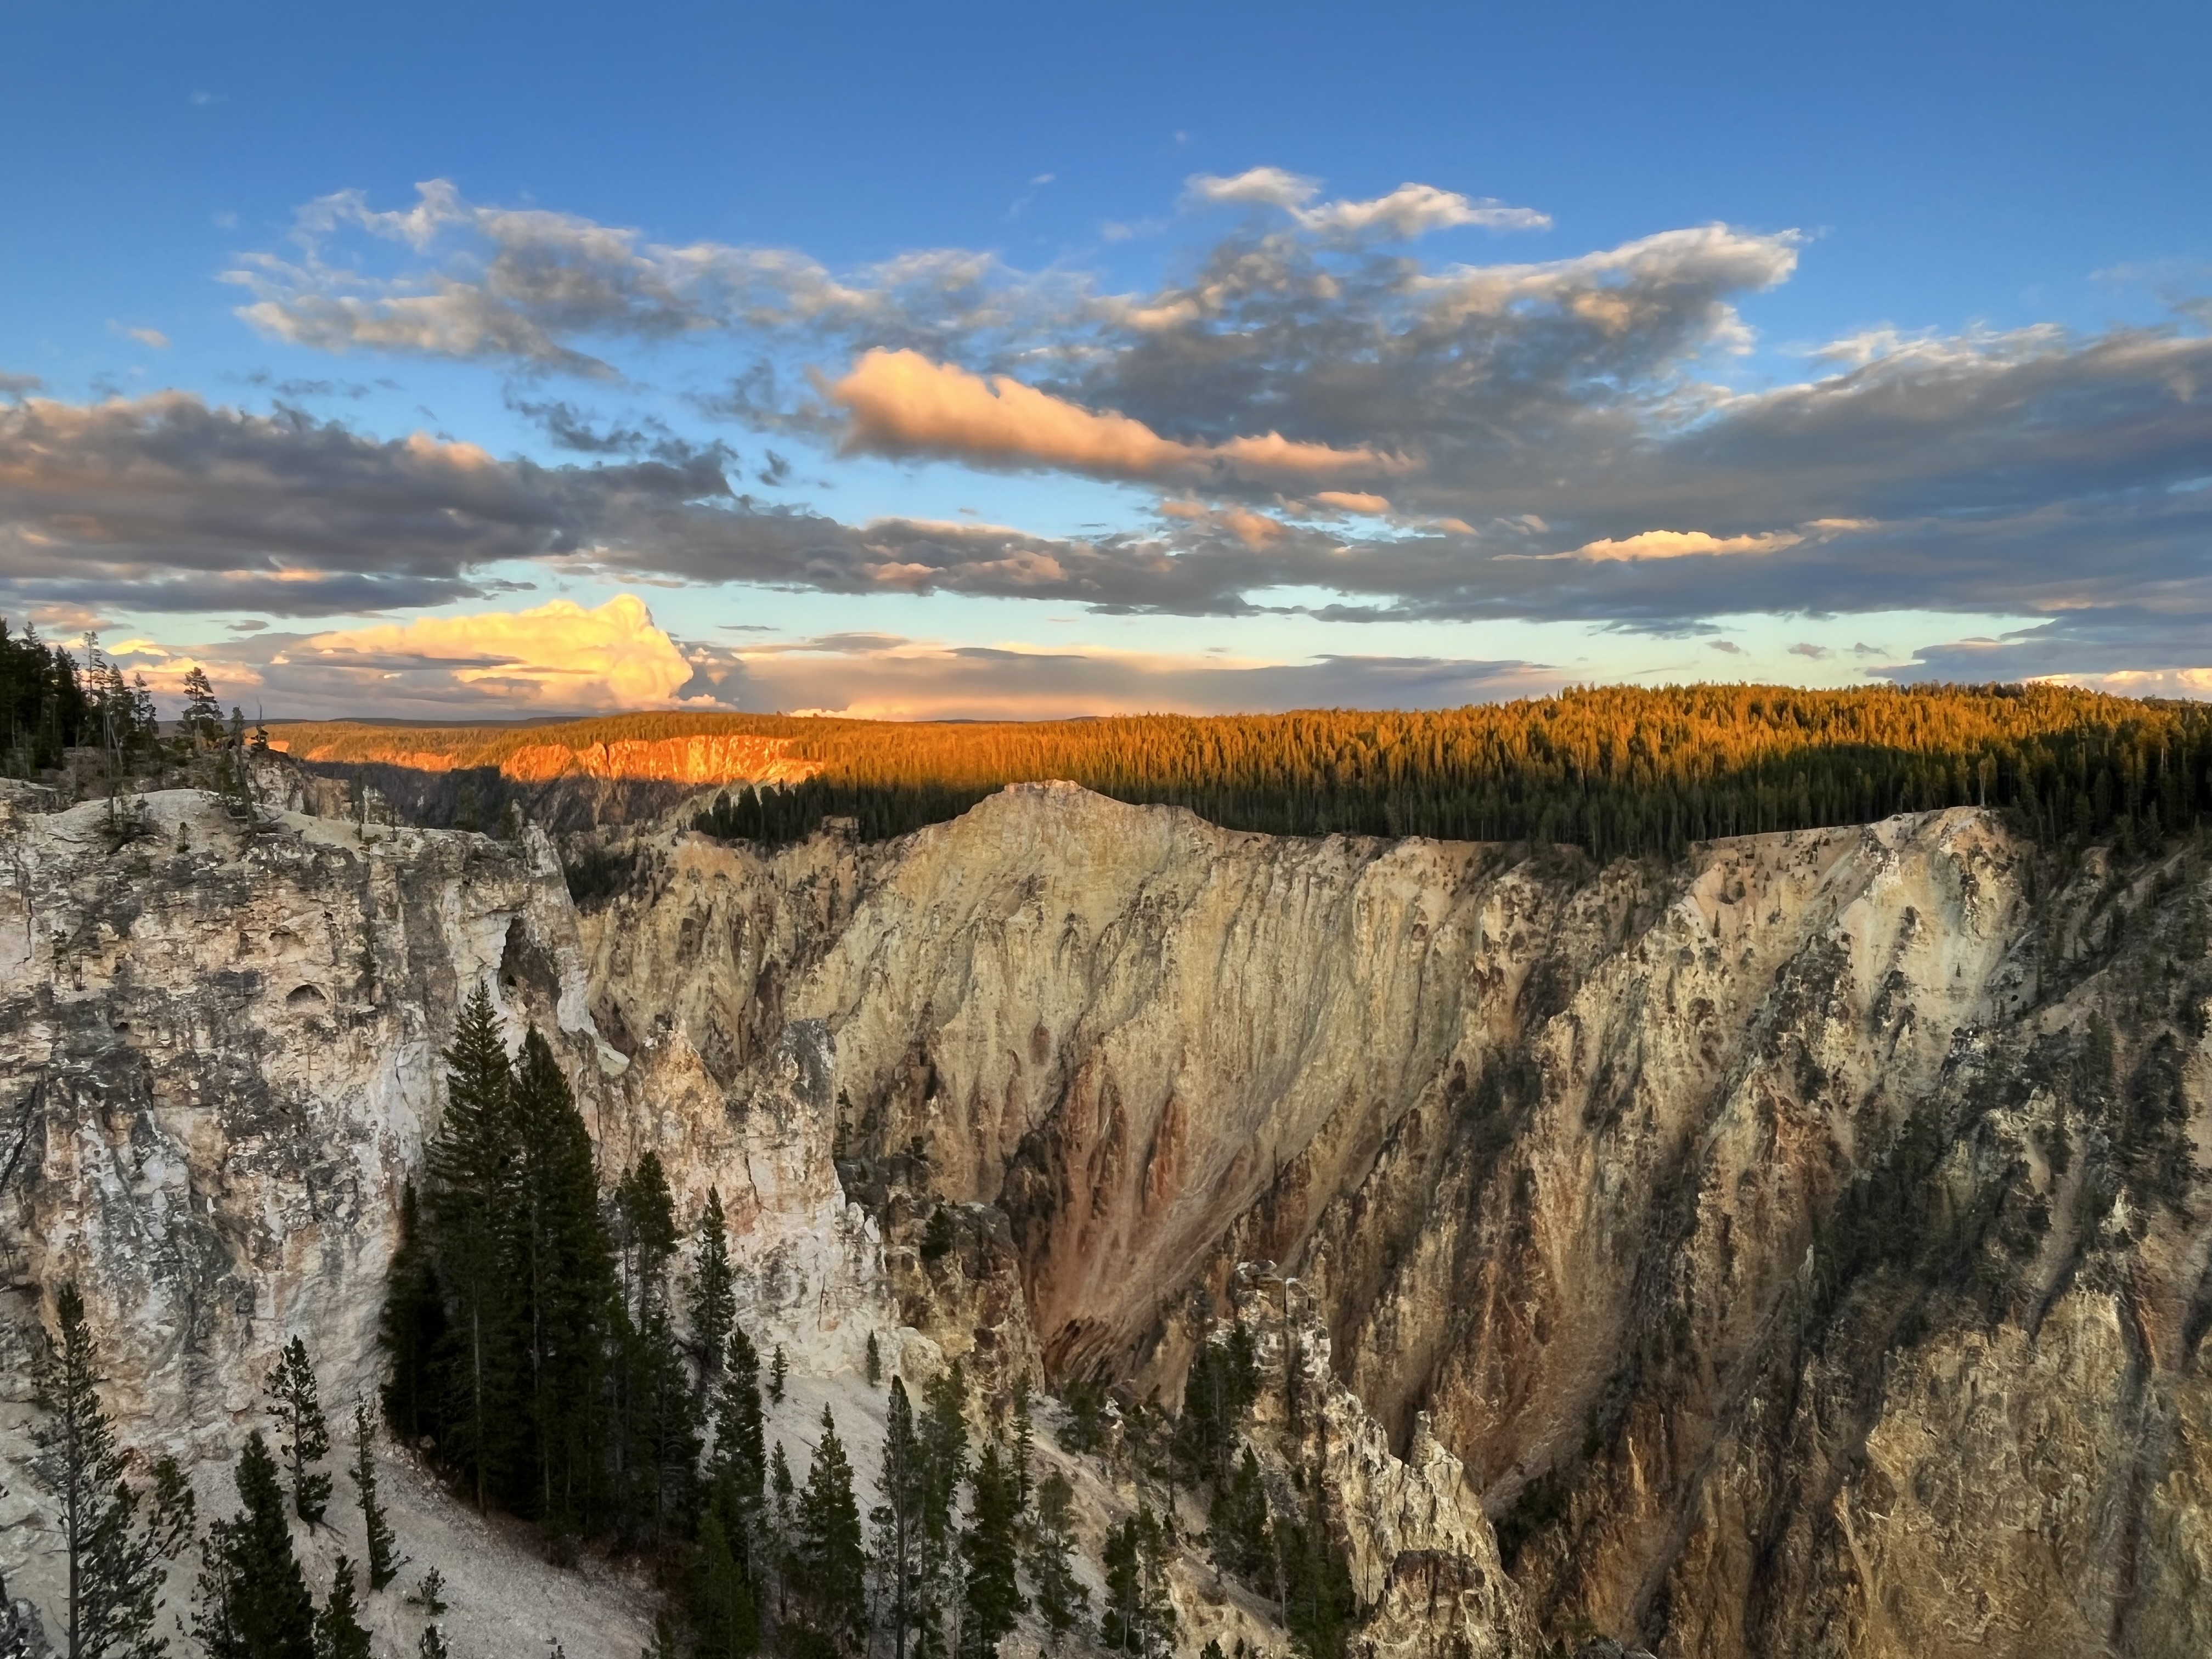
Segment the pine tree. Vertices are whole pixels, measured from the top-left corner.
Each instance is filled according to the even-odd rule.
[[[1035,1609],[1053,1633],[1055,1649],[1088,1608],[1089,1589],[1075,1575],[1073,1563],[1074,1550],[1072,1518],[1073,1487],[1065,1474],[1056,1469],[1048,1472],[1036,1489],[1036,1517],[1025,1563]]]
[[[647,1301],[664,1296],[665,1267],[678,1246],[672,1197],[658,1152],[648,1151],[621,1179],[616,1191],[616,1207],[619,1223],[619,1243],[625,1289],[635,1289],[637,1322],[643,1324]]]
[[[720,1367],[735,1318],[735,1290],[727,1244],[726,1217],[717,1188],[710,1187],[698,1226],[699,1249],[689,1310],[691,1340],[701,1359],[702,1376],[711,1375]]]
[[[1025,1373],[1015,1390],[1013,1417],[1013,1441],[1012,1465],[1018,1511],[1025,1515],[1030,1508],[1033,1494],[1032,1472],[1035,1449],[1035,1425],[1030,1407],[1030,1384]]]
[[[780,1439],[774,1446],[770,1459],[769,1483],[779,1519],[788,1524],[794,1491],[794,1485],[782,1443]]]
[[[357,1402],[355,1412],[356,1457],[350,1471],[362,1515],[367,1544],[369,1587],[372,1592],[381,1590],[396,1577],[399,1564],[394,1556],[395,1537],[378,1496],[374,1424],[366,1406]]]
[[[196,749],[204,749],[220,742],[222,732],[222,712],[205,670],[196,663],[187,672],[182,685],[186,698],[180,722],[184,733]]]
[[[783,1347],[778,1344],[774,1350],[768,1388],[768,1397],[772,1403],[780,1405],[783,1401],[787,1372],[787,1363]]]
[[[942,1659],[948,1615],[956,1611],[961,1600],[957,1574],[957,1499],[968,1468],[969,1446],[965,1419],[967,1389],[962,1364],[957,1359],[924,1386],[923,1412],[916,1429],[921,1520],[917,1602],[915,1620],[918,1659]]]
[[[461,1012],[453,1044],[444,1055],[448,1067],[448,1104],[427,1155],[437,1266],[452,1305],[447,1356],[453,1402],[441,1448],[446,1460],[470,1474],[478,1510],[485,1510],[495,1476],[505,1474],[514,1403],[502,1358],[507,1335],[504,1323],[512,1288],[503,1234],[513,1205],[517,1146],[512,1120],[513,1076],[488,991],[480,983]]]
[[[1341,1659],[1358,1606],[1344,1555],[1331,1540],[1321,1498],[1322,1486],[1316,1471],[1308,1481],[1314,1497],[1311,1510],[1303,1522],[1286,1518],[1275,1530],[1284,1589],[1283,1621],[1311,1659]]]
[[[236,1480],[242,1507],[232,1518],[213,1522],[203,1554],[194,1632],[212,1659],[314,1659],[315,1609],[291,1543],[277,1470],[259,1431],[251,1431],[237,1464]]]
[[[434,1623],[425,1626],[418,1641],[417,1649],[418,1659],[451,1659],[450,1650],[439,1626]]]
[[[158,1470],[155,1501],[143,1522],[139,1516],[140,1498],[124,1477],[128,1456],[115,1443],[113,1426],[100,1400],[97,1349],[76,1286],[69,1283],[56,1296],[59,1340],[42,1331],[32,1362],[33,1398],[45,1416],[33,1429],[33,1474],[57,1501],[66,1560],[67,1659],[95,1659],[96,1656],[149,1659],[166,1650],[166,1639],[152,1636],[166,1550],[175,1548],[190,1525],[189,1492],[173,1462],[166,1460]]]
[[[965,1569],[960,1646],[963,1659],[996,1659],[1000,1644],[1030,1604],[1020,1594],[1017,1579],[1018,1504],[1012,1474],[995,1440],[987,1443],[973,1478],[969,1521],[961,1537],[961,1553]]]
[[[546,1040],[534,1027],[526,1033],[510,1092],[516,1147],[514,1209],[508,1218],[514,1327],[520,1339],[520,1383],[528,1451],[514,1488],[514,1502],[558,1538],[580,1530],[588,1519],[597,1481],[597,1413],[609,1345],[611,1311],[618,1294],[612,1253],[601,1218],[591,1139],[566,1079]]]
[[[426,1237],[416,1189],[411,1179],[403,1183],[398,1241],[387,1270],[386,1293],[380,1325],[380,1341],[390,1361],[390,1374],[380,1395],[386,1419],[396,1434],[410,1443],[438,1430],[437,1403],[431,1368],[445,1333],[445,1313],[430,1243]]]
[[[313,1644],[316,1659],[369,1659],[371,1650],[368,1632],[359,1622],[352,1561],[340,1554],[334,1564],[332,1589],[325,1605],[314,1619]]]
[[[718,1474],[726,1466],[738,1492],[757,1507],[761,1500],[767,1471],[757,1353],[743,1328],[732,1324],[714,1404],[714,1443],[712,1468]]]
[[[264,1390],[285,1437],[280,1448],[289,1470],[296,1514],[310,1524],[319,1524],[324,1517],[332,1490],[332,1476],[311,1467],[329,1455],[330,1441],[326,1422],[319,1407],[317,1381],[301,1338],[294,1336],[265,1379]]]
[[[921,1585],[923,1483],[921,1451],[909,1399],[901,1377],[892,1376],[887,1404],[887,1426],[878,1478],[881,1503],[870,1512],[875,1535],[874,1566],[881,1584],[895,1659],[907,1659],[908,1642],[923,1600]]]
[[[742,1659],[756,1651],[759,1642],[758,1620],[751,1584],[717,1508],[710,1504],[701,1522],[698,1545],[692,1556],[688,1583],[688,1614],[694,1650],[702,1659]]]
[[[793,1549],[803,1571],[813,1628],[848,1653],[857,1650],[866,1639],[865,1580],[866,1561],[861,1524],[853,1487],[853,1471],[836,1432],[832,1411],[825,1405],[822,1418],[822,1435],[814,1454],[806,1486],[799,1497]]]
[[[1149,1507],[1140,1504],[1138,1512],[1108,1534],[1104,1554],[1106,1594],[1100,1626],[1100,1641],[1108,1650],[1135,1659],[1154,1659],[1171,1650],[1175,1631],[1174,1611],[1166,1594],[1164,1538]]]
[[[670,1526],[692,1510],[701,1443],[696,1400],[681,1352],[665,1310],[654,1300],[647,1305],[644,1327],[632,1337],[629,1395],[634,1405],[634,1465],[640,1474],[653,1544],[660,1546]]]
[[[881,1385],[883,1372],[881,1352],[878,1334],[871,1329],[866,1337],[864,1353],[864,1374],[866,1382],[872,1389]]]
[[[1209,1511],[1209,1532],[1214,1561],[1222,1570],[1257,1588],[1261,1586],[1273,1559],[1267,1501],[1255,1452],[1248,1444],[1232,1477],[1217,1491]]]

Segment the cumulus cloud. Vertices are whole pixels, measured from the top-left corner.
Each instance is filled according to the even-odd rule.
[[[124,333],[130,338],[156,349],[167,349],[172,345],[168,337],[159,330],[149,327],[136,326],[125,329]]]
[[[590,611],[564,599],[520,612],[487,612],[432,618],[315,635],[270,660],[276,668],[301,664],[389,680],[428,672],[486,699],[562,709],[653,707],[666,702],[692,678],[692,669],[637,596],[623,592]]]
[[[1369,449],[1342,450],[1285,439],[1279,432],[1199,444],[1164,438],[1143,423],[1116,413],[1093,411],[1001,375],[988,379],[908,350],[866,352],[848,374],[827,388],[828,399],[849,415],[844,445],[848,452],[945,454],[983,464],[1042,464],[1101,476],[1134,478],[1294,478],[1408,471],[1412,463]]]

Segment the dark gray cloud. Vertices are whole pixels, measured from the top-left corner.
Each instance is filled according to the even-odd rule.
[[[852,594],[939,592],[1080,603],[1100,610],[1234,616],[1281,606],[1285,588],[1339,595],[1311,609],[1328,620],[1562,618],[1663,635],[1697,634],[1718,612],[1838,612],[1918,605],[1987,614],[2040,610],[2068,619],[2059,637],[2078,648],[2100,616],[2131,638],[2158,619],[2177,638],[2204,638],[2212,619],[2212,489],[2136,487],[2051,506],[1826,526],[1688,544],[1765,550],[1687,553],[1650,536],[1613,543],[1607,556],[1559,556],[1526,524],[1479,533],[1407,526],[1365,534],[1235,507],[1185,507],[1146,528],[1060,539],[989,524],[891,520],[856,526],[801,507],[770,506],[732,489],[726,452],[665,444],[664,458],[547,467],[423,437],[383,440],[295,412],[247,415],[169,393],[85,407],[37,399],[0,410],[0,588],[10,603],[320,616],[410,608],[511,591],[532,561],[625,579],[754,583]]]

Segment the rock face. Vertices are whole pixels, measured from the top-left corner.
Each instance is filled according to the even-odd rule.
[[[794,1018],[830,1030],[848,1164],[915,1158],[936,1192],[1007,1216],[1040,1352],[1055,1376],[1097,1372],[1172,1391],[1242,1260],[1278,1260],[1314,1287],[1345,1380],[1402,1449],[1417,1446],[1422,1414],[1480,1488],[1533,1618],[1554,1636],[1605,1631],[1667,1656],[2159,1653],[2199,1637],[2212,1593],[2204,1407],[2212,1248],[2190,1165],[2211,1144],[2203,870],[2182,856],[2116,881],[2098,857],[2062,868],[1970,811],[1718,844],[1675,871],[1424,842],[1273,841],[1054,786],[1025,786],[889,848],[818,840],[769,859],[686,837],[653,848],[649,878],[584,925],[598,1012],[610,1030],[672,1020],[733,1086]],[[1392,1605],[1462,1595],[1435,1571]]]
[[[2184,854],[2113,878],[2099,854],[2066,866],[1968,811],[1715,845],[1675,869],[1438,842],[1267,839],[1056,786],[1018,786],[953,822],[878,847],[827,834],[767,858],[666,827],[617,838],[629,885],[578,918],[549,845],[280,813],[257,832],[191,793],[149,797],[143,836],[115,847],[104,804],[0,817],[0,1454],[17,1446],[25,1333],[53,1285],[75,1276],[111,1344],[112,1400],[152,1449],[233,1444],[276,1345],[307,1334],[332,1395],[364,1389],[398,1194],[440,1110],[440,1052],[465,990],[488,978],[514,1035],[527,1019],[554,1035],[610,1174],[657,1149],[687,1218],[713,1184],[728,1206],[752,1315],[818,1376],[853,1364],[870,1331],[968,1359],[992,1389],[1032,1368],[1176,1398],[1195,1348],[1240,1308],[1312,1377],[1319,1404],[1295,1426],[1263,1408],[1253,1431],[1280,1481],[1319,1462],[1376,1659],[1528,1655],[1601,1637],[1673,1658],[2171,1654],[2212,1638],[2212,1203],[2192,1170],[2212,1146],[2205,872]],[[24,1547],[24,1510],[0,1510],[0,1570],[46,1595]]]

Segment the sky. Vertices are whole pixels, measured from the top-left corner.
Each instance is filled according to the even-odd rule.
[[[904,6],[129,6],[20,0],[0,16],[0,617],[100,647],[167,697],[196,664],[250,714],[471,720],[659,707],[958,718],[1460,704],[1599,682],[2061,679],[2125,694],[2212,696],[2212,105],[2202,94],[2212,12],[2203,5]]]

